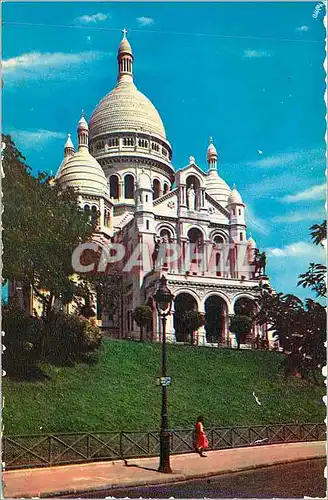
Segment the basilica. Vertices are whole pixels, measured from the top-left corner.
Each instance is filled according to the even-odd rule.
[[[212,346],[222,345],[231,346],[234,342],[234,336],[229,330],[230,318],[235,314],[239,304],[252,303],[260,293],[262,285],[268,283],[268,277],[254,265],[258,252],[255,241],[246,231],[245,208],[241,195],[234,186],[230,188],[220,175],[217,150],[211,138],[201,168],[191,155],[186,166],[172,166],[173,148],[169,141],[160,115],[150,100],[138,90],[134,82],[134,56],[125,31],[118,50],[118,74],[116,86],[99,102],[88,122],[83,114],[78,124],[76,149],[70,134],[64,148],[64,157],[56,175],[56,180],[62,188],[73,186],[78,192],[79,204],[96,221],[94,240],[104,244],[114,241],[123,244],[126,252],[124,263],[142,245],[149,249],[145,264],[133,269],[122,269],[122,279],[125,283],[121,319],[107,312],[101,313],[100,324],[105,329],[121,328],[125,336],[138,338],[140,331],[133,318],[133,311],[138,305],[149,304],[153,311],[153,321],[150,329],[152,340],[160,340],[161,325],[152,299],[163,274],[174,297],[172,312],[167,321],[167,339],[171,342],[184,342],[184,334],[178,315],[189,310],[205,312],[206,323],[194,333],[193,344]],[[267,334],[256,324],[246,340],[250,346],[258,338]],[[160,251],[171,246],[171,253]]]

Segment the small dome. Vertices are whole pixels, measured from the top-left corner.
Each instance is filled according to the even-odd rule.
[[[251,249],[255,249],[256,247],[256,243],[254,239],[253,240],[252,236],[250,236],[247,242],[247,246]]]
[[[118,53],[119,54],[125,53],[128,54],[133,55],[132,53],[132,49],[130,44],[127,38],[126,39],[125,35],[121,42],[119,46]]]
[[[138,178],[137,184],[139,189],[143,189],[152,190],[151,181],[151,180],[148,174],[147,174],[143,171],[142,171]]]
[[[74,149],[74,145],[71,139],[71,134],[68,134],[68,137],[64,147],[65,147],[65,149],[67,148]]]
[[[224,206],[226,206],[228,202],[229,194],[230,196],[231,191],[228,185],[218,174],[217,170],[211,170],[207,176],[205,181],[206,191],[209,195]]]
[[[210,138],[210,143],[207,149],[207,158],[208,160],[214,158],[218,156],[217,151],[213,143],[212,138]]]
[[[242,199],[240,194],[237,190],[236,187],[234,187],[229,197],[228,202],[229,205],[234,204],[243,204]]]
[[[100,195],[101,194],[108,194],[108,187],[106,178],[103,169],[93,156],[92,157],[86,148],[81,148],[79,151],[65,161],[61,166],[57,176],[58,181],[61,186],[65,187],[69,186],[78,188],[83,191]]]
[[[78,123],[78,130],[86,130],[88,131],[89,129],[87,121],[85,119],[84,114],[82,111],[82,115]]]

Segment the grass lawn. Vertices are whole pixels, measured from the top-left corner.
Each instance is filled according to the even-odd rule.
[[[3,378],[3,394],[5,398],[3,413],[5,435],[91,431],[130,430],[145,430],[158,429],[160,423],[161,389],[156,384],[156,377],[160,375],[161,359],[161,345],[156,343],[143,343],[113,340],[104,340],[99,364],[93,366],[81,365],[71,368],[46,367],[50,379],[36,382],[14,382],[7,378]],[[205,415],[205,426],[241,425],[267,423],[292,423],[323,422],[325,415],[325,406],[321,399],[325,392],[324,386],[318,387],[294,377],[284,380],[280,366],[282,355],[277,353],[262,351],[219,349],[168,345],[168,375],[172,376],[172,386],[168,388],[169,424],[171,428],[191,427],[199,414]],[[253,391],[261,403],[257,404]]]

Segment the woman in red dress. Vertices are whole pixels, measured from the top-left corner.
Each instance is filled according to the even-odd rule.
[[[204,457],[208,456],[203,453],[204,450],[209,448],[209,444],[206,435],[204,431],[203,422],[204,424],[204,418],[203,416],[199,416],[196,423],[196,441],[195,445],[196,451],[201,455],[199,456]]]

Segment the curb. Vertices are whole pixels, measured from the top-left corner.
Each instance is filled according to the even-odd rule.
[[[110,490],[114,493],[117,490],[142,487],[146,486],[150,488],[156,486],[164,486],[168,484],[175,484],[184,483],[199,479],[226,475],[236,473],[281,465],[286,464],[306,461],[326,458],[326,454],[324,454],[313,457],[306,457],[299,459],[289,459],[279,460],[275,462],[250,466],[234,468],[223,471],[204,473],[191,476],[188,476],[184,474],[178,474],[173,477],[171,476],[164,480],[164,477],[159,478],[150,482],[144,480],[138,481],[104,485],[99,487],[91,487],[83,490],[75,489],[71,489],[63,491],[48,492],[44,494],[34,495],[32,496],[39,498],[50,498],[67,496],[71,494],[86,494],[90,492],[100,492]],[[20,497],[12,497],[15,498],[22,498]]]

